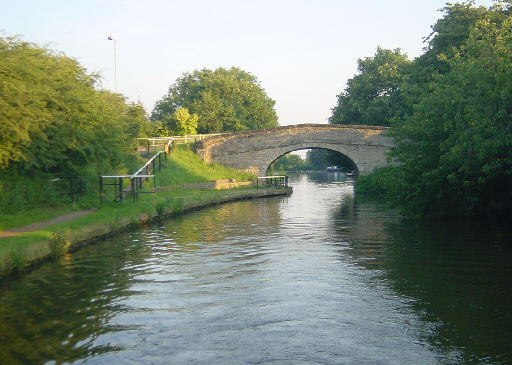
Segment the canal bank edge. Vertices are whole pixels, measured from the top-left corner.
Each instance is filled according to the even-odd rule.
[[[41,242],[16,253],[20,257],[13,257],[13,253],[0,255],[0,280],[4,279],[14,273],[27,272],[47,260],[54,259],[68,252],[72,252],[85,245],[112,236],[121,232],[131,230],[154,223],[201,208],[234,201],[276,196],[290,195],[294,189],[290,187],[267,187],[259,190],[226,190],[226,195],[206,199],[184,202],[183,206],[178,208],[170,206],[157,208],[152,214],[142,213],[135,218],[131,217],[122,218],[114,224],[100,224],[84,227],[74,230],[72,236],[68,236],[64,233],[46,241]]]

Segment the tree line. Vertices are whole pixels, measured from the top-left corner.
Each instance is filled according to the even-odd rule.
[[[377,48],[376,55],[358,60],[358,73],[348,81],[346,89],[338,95],[337,105],[333,108],[329,122],[335,124],[360,124],[390,126],[389,135],[394,138],[396,145],[389,156],[392,166],[381,169],[369,176],[358,179],[357,191],[382,194],[414,215],[460,215],[505,214],[511,211],[512,203],[512,1],[497,1],[492,7],[476,7],[473,1],[448,5],[442,9],[444,14],[432,27],[432,32],[426,39],[426,47],[423,54],[411,61],[400,49],[392,50]]]
[[[383,194],[412,213],[420,215],[470,215],[510,211],[512,204],[512,15],[512,0],[502,0],[489,7],[476,7],[472,1],[447,5],[441,18],[433,25],[423,54],[412,60],[399,49],[392,50],[377,48],[375,55],[358,60],[358,73],[348,81],[346,89],[339,94],[329,122],[336,124],[360,124],[390,126],[389,135],[395,139],[396,146],[389,157],[393,164],[357,181],[357,190]],[[132,171],[141,161],[134,151],[137,138],[146,136],[245,131],[279,126],[273,100],[269,98],[256,77],[236,67],[197,70],[183,74],[171,85],[166,95],[158,101],[149,117],[141,104],[129,102],[121,95],[100,88],[100,76],[89,72],[74,59],[15,37],[0,37],[0,211],[17,210],[54,201],[59,192],[48,183],[55,176],[83,176],[94,182],[97,175]],[[339,165],[348,161],[334,161],[334,154],[313,150],[309,158]],[[300,164],[290,160],[289,165]]]
[[[237,68],[209,70],[203,69],[183,74],[169,89],[169,93],[159,100],[149,118],[142,104],[130,102],[122,95],[101,89],[99,74],[90,73],[74,59],[16,37],[0,37],[0,213],[13,212],[47,204],[52,205],[65,200],[61,185],[52,182],[56,177],[79,176],[84,180],[86,191],[93,192],[97,200],[97,175],[124,174],[134,171],[143,161],[135,152],[138,137],[227,132],[278,126],[273,100],[268,97],[255,76]]]

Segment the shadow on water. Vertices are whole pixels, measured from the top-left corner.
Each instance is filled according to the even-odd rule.
[[[386,281],[397,293],[411,300],[411,304],[424,323],[432,328],[427,339],[432,346],[448,356],[448,363],[481,364],[499,364],[512,363],[512,310],[512,231],[507,222],[469,219],[461,220],[408,220],[393,212],[385,209],[383,203],[359,196],[356,200],[345,200],[334,214],[332,230],[343,241],[349,242],[350,252],[358,264],[370,270],[381,271],[381,279]]]
[[[215,243],[237,242],[238,255],[256,255],[265,249],[246,239],[245,251],[241,250],[240,243],[247,237],[271,231],[280,225],[277,206],[282,197],[267,200],[230,203],[204,210],[199,214],[189,214],[177,217],[159,227],[150,227],[133,232],[120,234],[80,249],[14,280],[0,282],[0,364],[37,364],[49,361],[70,362],[117,352],[126,347],[113,345],[111,339],[130,331],[137,330],[137,325],[123,323],[116,319],[129,309],[130,299],[141,294],[133,290],[139,282],[164,280],[171,281],[176,278],[175,267],[188,264],[190,255],[201,249],[208,256],[208,246]]]
[[[380,208],[381,203],[354,196],[352,180],[344,175],[313,173],[291,177],[295,192],[291,198],[274,198],[226,204],[174,218],[158,226],[120,235],[83,248],[0,287],[0,363],[90,362],[95,363],[191,363],[290,362],[294,359],[309,363],[399,363],[409,359],[418,360],[410,363],[455,364],[511,364],[512,303],[512,231],[505,224],[479,221],[408,221],[395,212]]]
[[[123,269],[127,263],[135,265],[148,254],[147,249],[135,239],[130,242],[111,240],[106,246],[101,244],[85,247],[80,252],[81,259],[78,265],[74,262],[75,254],[68,254],[56,262],[49,263],[14,281],[4,282],[0,288],[0,353],[1,363],[10,364],[25,363],[36,364],[51,360],[63,360],[70,361],[94,354],[99,354],[117,350],[109,345],[94,345],[95,339],[103,333],[120,330],[109,324],[114,312],[122,311],[122,307],[117,303],[119,299],[125,297],[132,273]],[[111,255],[114,250],[117,254]]]

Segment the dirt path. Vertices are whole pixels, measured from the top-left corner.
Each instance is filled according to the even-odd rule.
[[[97,208],[87,210],[72,212],[44,221],[33,223],[25,226],[12,228],[4,231],[0,231],[0,239],[7,237],[19,235],[19,234],[39,230],[48,226],[73,220],[91,213],[97,210]]]

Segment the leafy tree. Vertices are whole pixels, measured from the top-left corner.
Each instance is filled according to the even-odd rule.
[[[499,211],[503,212],[512,210],[512,67],[512,16],[509,7],[494,6],[474,23],[465,42],[450,54],[439,53],[439,60],[446,63],[448,71],[434,75],[429,90],[420,95],[411,115],[394,121],[391,131],[397,145],[391,154],[398,166],[376,175],[384,178],[382,185],[393,190],[392,194],[411,212],[418,214],[445,215],[473,215]]]
[[[328,160],[327,151],[322,149],[312,149],[307,152],[306,158],[308,169],[315,170],[325,170],[327,167],[332,165],[330,161]]]
[[[272,172],[292,172],[304,170],[306,167],[306,162],[300,156],[293,154],[287,154],[282,156],[278,159],[272,163],[269,169]]]
[[[187,108],[181,107],[174,111],[171,115],[164,115],[161,121],[155,122],[155,128],[164,128],[159,132],[164,132],[164,134],[169,135],[176,135],[195,134],[197,130],[197,126],[198,116],[195,114],[190,114]],[[163,135],[161,133],[155,135]]]
[[[186,108],[190,113],[198,115],[197,131],[201,133],[230,132],[274,127],[278,125],[277,116],[274,109],[275,101],[269,98],[254,76],[238,68],[233,67],[229,69],[219,68],[213,71],[208,69],[196,70],[191,73],[185,73],[170,87],[167,95],[157,102],[151,116],[151,121],[160,121],[173,131],[173,115],[179,108]]]
[[[20,207],[27,202],[34,202],[46,199],[48,182],[52,175],[74,175],[91,176],[126,169],[136,158],[133,152],[136,139],[149,126],[146,114],[141,105],[127,103],[121,95],[96,89],[97,75],[90,74],[73,59],[19,39],[20,38],[0,38],[0,181],[0,207]],[[14,205],[12,199],[19,199]]]
[[[351,160],[346,156],[338,152],[330,150],[322,149],[313,149],[308,151],[306,159],[307,167],[308,169],[317,170],[323,170],[330,166],[336,166],[343,169],[343,171],[352,171],[356,170],[356,168],[352,160]]]
[[[424,53],[415,60],[415,70],[418,76],[423,76],[425,82],[429,82],[436,73],[448,73],[450,66],[446,60],[452,58],[457,53],[457,49],[467,41],[471,30],[478,20],[483,18],[488,11],[484,6],[478,7],[474,7],[474,0],[465,2],[452,4],[449,3],[441,10],[446,14],[432,26],[432,33],[424,39],[427,45]],[[444,54],[443,58],[438,57]],[[422,79],[416,79],[417,82]]]
[[[337,105],[332,109],[332,115],[328,121],[333,124],[360,124],[389,126],[392,119],[399,119],[413,112],[413,105],[417,103],[424,93],[431,91],[432,84],[437,75],[447,73],[450,68],[449,60],[457,53],[457,49],[467,41],[471,30],[478,20],[483,18],[488,11],[485,7],[474,7],[474,0],[461,3],[449,4],[441,10],[446,14],[432,26],[432,33],[424,39],[427,44],[424,53],[413,61],[409,61],[406,55],[401,53],[400,49],[388,50],[378,47],[375,56],[358,60],[358,74],[348,81],[348,86],[338,97]]]
[[[179,108],[173,115],[176,120],[177,128],[177,135],[195,134],[197,130],[198,120],[198,116],[195,114],[190,114],[186,108]]]
[[[358,74],[348,81],[348,86],[342,93],[337,96],[338,100],[337,104],[332,110],[332,115],[329,119],[330,124],[355,124],[388,126],[393,117],[403,114],[404,104],[400,94],[401,86],[407,77],[406,70],[410,63],[406,54],[401,53],[401,49],[389,50],[378,47],[375,56],[358,60]]]
[[[442,9],[444,16],[437,21],[432,27],[432,31],[429,36],[425,38],[426,45],[425,52],[414,60],[408,69],[408,77],[405,83],[402,84],[402,90],[401,95],[407,106],[404,114],[409,115],[413,113],[413,105],[418,103],[424,94],[431,92],[436,82],[437,77],[450,71],[450,64],[448,60],[452,59],[457,53],[459,49],[467,40],[471,30],[478,20],[483,18],[488,11],[485,7],[474,7],[474,1],[461,2],[463,3],[448,4]]]

